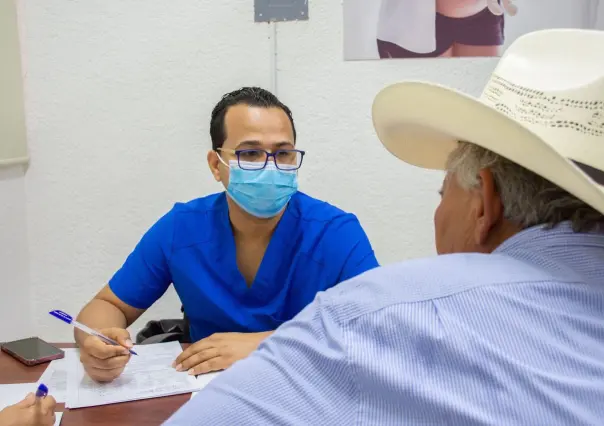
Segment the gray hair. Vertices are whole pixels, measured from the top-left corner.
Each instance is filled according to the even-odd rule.
[[[520,166],[493,152],[471,143],[460,142],[459,146],[450,154],[447,163],[447,171],[455,175],[461,187],[465,189],[480,187],[479,170],[487,168],[491,170],[496,188],[500,195],[503,207],[503,217],[523,229],[533,226],[542,224],[553,227],[564,221],[570,221],[575,232],[585,232],[597,229],[604,230],[604,215],[566,191],[542,177]]]

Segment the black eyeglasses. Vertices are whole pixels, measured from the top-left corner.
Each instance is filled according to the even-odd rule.
[[[261,170],[265,168],[271,156],[277,169],[288,171],[297,170],[301,167],[305,151],[293,149],[281,149],[271,153],[265,150],[259,149],[253,149],[235,150],[218,148],[218,151],[233,154],[237,157],[238,165],[242,170]]]

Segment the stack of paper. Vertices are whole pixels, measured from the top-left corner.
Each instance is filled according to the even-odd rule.
[[[48,366],[38,381],[38,384],[43,383],[48,387],[51,394],[58,403],[64,403],[66,400],[68,372],[74,363],[79,363],[79,349],[62,349],[65,353],[65,357],[62,359],[52,361]]]
[[[122,375],[112,382],[103,384],[95,382],[87,376],[79,359],[79,349],[65,349],[65,358],[50,363],[37,383],[0,385],[0,409],[18,402],[31,392],[35,392],[39,383],[44,383],[58,403],[65,403],[67,408],[76,408],[101,405],[187,393],[199,391],[220,373],[212,373],[193,377],[184,372],[178,372],[170,366],[182,350],[180,344],[175,342],[136,346],[137,356],[132,356]],[[57,421],[55,426],[59,425],[62,413],[57,413]]]
[[[132,356],[123,373],[111,383],[97,383],[87,376],[77,356],[68,358],[69,372],[68,370],[66,407],[71,408],[78,408],[173,395],[194,392],[200,390],[208,384],[218,373],[212,373],[195,378],[184,372],[177,372],[171,365],[178,355],[183,351],[178,341],[158,344],[136,346],[137,355]]]
[[[197,380],[199,389],[201,389],[211,382],[220,372],[212,372],[214,373],[209,373],[197,376]],[[190,399],[197,395],[197,390],[196,392],[192,392]]]

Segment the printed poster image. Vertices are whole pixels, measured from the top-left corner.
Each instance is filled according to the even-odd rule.
[[[344,0],[344,60],[353,60],[474,57],[497,57],[518,37],[529,32],[551,28],[580,28],[604,30],[604,6],[600,0]]]

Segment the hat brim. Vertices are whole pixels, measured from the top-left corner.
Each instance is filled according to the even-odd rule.
[[[555,150],[534,133],[506,115],[474,98],[452,89],[440,85],[422,82],[404,82],[385,87],[375,98],[372,109],[373,124],[380,140],[387,150],[400,159],[410,164],[423,168],[445,170],[447,157],[461,141],[473,143],[498,154],[549,180],[581,199],[604,214],[604,188],[595,183],[578,167]]]

